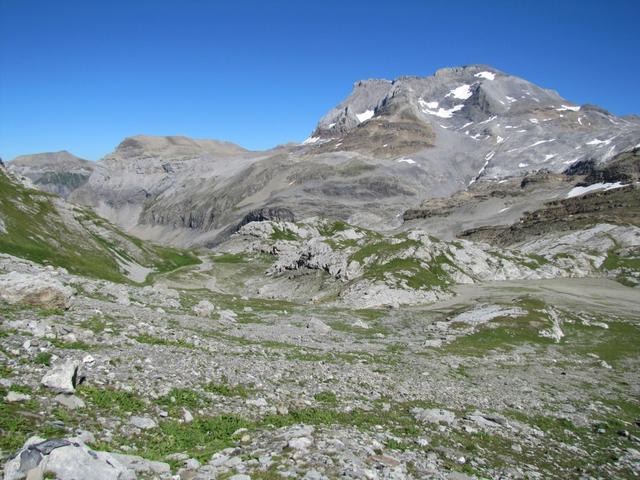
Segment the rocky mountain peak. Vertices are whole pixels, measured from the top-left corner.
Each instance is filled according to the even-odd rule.
[[[616,117],[600,107],[588,105],[581,106],[561,97],[558,93],[486,65],[468,65],[442,69],[427,77],[405,76],[392,80],[368,80],[355,83],[352,94],[321,118],[315,130],[304,143],[308,151],[318,153],[353,151],[402,162],[410,155],[412,164],[434,166],[438,169],[450,158],[480,158],[466,163],[466,168],[473,163],[476,173],[467,182],[485,179],[498,179],[544,168],[559,173],[573,162],[590,158],[602,162],[637,145],[640,136],[639,123],[634,118]]]

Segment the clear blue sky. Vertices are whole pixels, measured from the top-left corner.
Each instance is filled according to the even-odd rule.
[[[416,1],[322,1],[88,0],[0,0],[0,156],[6,160],[20,154],[66,149],[85,158],[96,159],[113,150],[124,137],[140,133],[164,135],[174,134],[229,140],[255,150],[290,141],[301,141],[311,132],[320,116],[348,95],[354,81],[365,78],[394,78],[401,75],[431,75],[437,68],[483,62],[552,89],[576,103],[596,103],[617,114],[640,113],[640,1],[593,0]]]

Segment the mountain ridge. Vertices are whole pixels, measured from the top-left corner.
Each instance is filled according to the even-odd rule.
[[[573,104],[555,92],[486,65],[470,65],[461,67],[442,68],[429,77],[403,76],[393,80],[374,79],[357,81],[350,95],[320,118],[310,137],[300,144],[285,144],[266,151],[250,151],[229,142],[191,139],[187,137],[139,135],[125,138],[112,152],[96,163],[87,180],[66,194],[71,201],[94,207],[97,211],[126,230],[149,239],[181,245],[207,244],[241,220],[248,212],[265,208],[287,208],[298,218],[321,215],[342,219],[366,228],[401,229],[403,213],[429,199],[450,196],[475,184],[523,177],[532,172],[546,170],[559,174],[578,161],[604,163],[640,144],[640,122],[615,116],[600,107]]]

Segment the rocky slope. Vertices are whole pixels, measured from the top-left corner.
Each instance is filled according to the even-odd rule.
[[[148,274],[195,262],[195,258],[189,254],[169,248],[146,244],[134,237],[129,236],[87,208],[68,203],[58,196],[30,188],[19,183],[8,173],[0,169],[0,251],[35,261],[65,268],[74,273],[118,281],[144,282]]]
[[[321,119],[313,134],[301,145],[288,145],[264,152],[249,152],[230,144],[177,137],[132,137],[122,142],[114,152],[98,163],[88,182],[71,193],[71,199],[92,207],[128,231],[150,239],[184,245],[209,244],[223,239],[230,226],[238,224],[249,211],[269,207],[288,208],[297,219],[322,214],[367,228],[388,229],[400,226],[404,211],[430,198],[449,196],[479,183],[504,181],[542,168],[557,174],[580,162],[605,163],[640,144],[640,124],[636,117],[617,117],[596,106],[577,106],[556,93],[485,65],[443,69],[428,77],[402,77],[393,81],[375,80],[357,82],[351,95]]]
[[[374,479],[577,478],[585,476],[632,479],[640,470],[638,416],[637,342],[640,338],[637,291],[600,279],[533,280],[476,285],[437,305],[397,309],[362,310],[240,296],[237,283],[264,262],[259,254],[210,254],[201,265],[161,275],[154,286],[140,287],[81,277],[0,254],[0,288],[15,281],[14,276],[57,282],[61,288],[81,293],[69,296],[69,310],[0,302],[0,396],[0,439],[5,479],[41,478],[146,479],[270,479],[285,476],[309,479]],[[203,277],[214,281],[203,289]]]

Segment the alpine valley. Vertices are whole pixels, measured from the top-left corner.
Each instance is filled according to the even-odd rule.
[[[552,91],[483,64],[438,70],[433,76],[357,81],[350,96],[323,116],[305,141],[254,152],[225,141],[139,135],[125,138],[112,153],[93,163],[65,151],[21,156],[0,166],[0,446],[6,480],[247,479],[554,479],[637,478],[640,474],[640,146],[640,116],[618,117],[595,105],[577,105]]]

